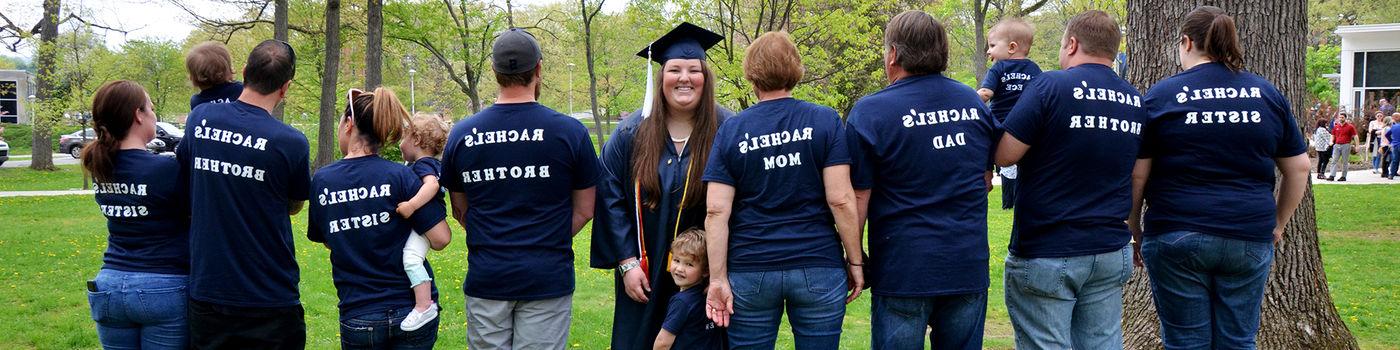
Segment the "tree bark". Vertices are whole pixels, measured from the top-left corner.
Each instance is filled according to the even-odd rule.
[[[367,43],[366,48],[366,73],[365,90],[371,90],[382,85],[382,62],[383,48],[382,44],[383,34],[383,19],[382,14],[383,4],[382,0],[368,0],[367,13],[367,20],[368,26],[366,34]]]
[[[274,39],[285,42],[289,42],[289,11],[288,0],[275,0],[274,27]],[[284,120],[285,101],[277,104],[272,112],[273,117],[280,121]]]
[[[1271,81],[1292,103],[1294,116],[1306,116],[1305,61],[1307,0],[1221,0],[1217,1],[1129,0],[1126,37],[1129,66],[1127,79],[1143,92],[1157,81],[1180,71],[1177,56],[1177,45],[1180,37],[1179,26],[1186,13],[1198,5],[1207,4],[1221,7],[1235,18],[1246,57],[1246,69]],[[1313,193],[1310,186],[1298,210],[1286,227],[1284,240],[1277,246],[1262,306],[1261,325],[1257,339],[1259,349],[1357,349],[1356,341],[1338,315],[1330,297],[1320,255]],[[1146,271],[1140,268],[1124,290],[1125,309],[1123,322],[1125,347],[1131,349],[1162,349],[1159,333],[1159,324]],[[1308,131],[1308,118],[1297,118],[1298,127]]]
[[[601,119],[607,117],[599,114],[597,92],[597,78],[595,68],[593,46],[592,47],[591,25],[603,5],[605,0],[599,0],[595,7],[590,7],[587,0],[580,0],[580,6],[583,22],[587,68],[589,76],[589,90],[591,109],[596,133],[597,145],[604,145],[604,132]]]
[[[321,85],[320,108],[317,156],[313,166],[313,170],[330,163],[336,159],[334,148],[336,144],[335,135],[336,123],[340,114],[336,108],[336,104],[338,95],[337,82],[340,57],[339,14],[341,5],[339,0],[327,0],[325,15],[326,20],[325,31],[325,58]]]
[[[36,64],[38,76],[36,80],[36,98],[45,107],[57,105],[52,100],[57,85],[56,66],[58,27],[60,8],[60,0],[44,0],[43,5],[43,17],[38,25],[40,42],[37,52]],[[51,127],[59,117],[57,108],[39,108],[32,119],[31,169],[47,171],[57,170],[52,159],[53,152]]]
[[[988,69],[986,50],[987,45],[986,30],[986,19],[990,0],[973,0],[974,9],[973,18],[975,28],[974,35],[975,42],[972,54],[976,83],[980,84]]]

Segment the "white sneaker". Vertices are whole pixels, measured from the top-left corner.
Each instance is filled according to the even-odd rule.
[[[418,311],[416,308],[407,315],[400,325],[401,330],[411,332],[420,328],[438,316],[438,307],[435,302],[424,311]]]

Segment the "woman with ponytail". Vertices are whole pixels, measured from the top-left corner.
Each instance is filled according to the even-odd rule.
[[[186,188],[177,177],[180,167],[174,158],[159,156],[146,151],[145,144],[155,137],[156,118],[150,98],[138,83],[123,80],[109,82],[100,87],[94,96],[92,111],[97,140],[83,150],[82,166],[95,180],[95,199],[103,215],[107,217],[109,236],[101,270],[87,285],[92,318],[96,322],[99,339],[105,349],[183,349],[189,346],[186,316],[186,307],[189,266],[189,217]]]
[[[429,202],[406,219],[396,213],[397,204],[411,199],[423,184],[407,166],[380,158],[380,148],[399,140],[409,115],[391,90],[382,87],[369,92],[352,89],[337,132],[338,144],[345,158],[319,169],[312,178],[308,238],[329,248],[334,280],[339,299],[341,348],[350,349],[430,349],[436,341],[438,322],[434,319],[411,331],[401,330],[400,325],[415,307],[415,297],[402,262],[404,241],[413,232],[423,233],[432,249],[442,250],[450,241],[445,208],[441,202]],[[432,297],[436,300],[436,287],[429,281]],[[432,268],[424,261],[430,279]]]
[[[1156,83],[1145,96],[1149,122],[1144,128],[1142,150],[1133,178],[1134,207],[1129,220],[1139,252],[1136,263],[1146,265],[1161,326],[1162,339],[1166,349],[1253,348],[1260,323],[1261,304],[1275,249],[1308,184],[1309,163],[1306,146],[1288,101],[1269,81],[1246,70],[1234,19],[1218,7],[1200,6],[1188,13],[1181,25],[1178,55],[1183,72]],[[1283,175],[1275,196],[1275,168]],[[1148,210],[1139,216],[1145,203]]]

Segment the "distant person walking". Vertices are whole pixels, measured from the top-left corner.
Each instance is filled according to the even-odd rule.
[[[188,193],[177,175],[179,164],[172,158],[154,155],[146,151],[145,144],[155,138],[157,120],[149,96],[139,84],[129,81],[111,81],[100,87],[94,95],[92,120],[98,139],[86,147],[81,158],[84,169],[94,176],[95,200],[107,218],[108,240],[102,267],[95,278],[88,282],[88,298],[101,345],[107,349],[183,349],[189,346],[186,310],[190,252],[189,241]]]
[[[1316,178],[1320,180],[1326,179],[1325,172],[1332,156],[1333,138],[1331,131],[1329,129],[1330,121],[1320,118],[1316,122],[1316,127],[1311,138],[1312,147],[1317,152],[1318,158],[1316,173]]]
[[[1336,117],[1332,132],[1334,144],[1333,149],[1332,160],[1327,181],[1346,181],[1353,140],[1357,136],[1357,132],[1355,128],[1350,122],[1345,113],[1338,113]],[[1340,172],[1341,177],[1335,177]]]

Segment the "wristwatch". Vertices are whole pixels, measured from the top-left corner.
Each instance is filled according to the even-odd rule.
[[[618,266],[617,270],[621,273],[625,275],[629,271],[639,267],[641,262],[638,260],[633,260],[629,262]]]

